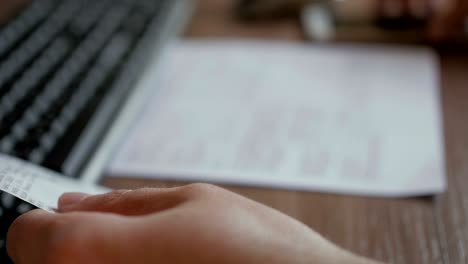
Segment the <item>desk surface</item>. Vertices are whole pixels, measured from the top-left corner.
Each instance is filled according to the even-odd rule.
[[[442,93],[446,147],[447,170],[449,183],[449,189],[446,194],[431,198],[409,199],[399,200],[362,198],[312,193],[225,186],[226,188],[273,207],[305,223],[342,247],[366,256],[393,263],[468,263],[468,56],[452,55],[441,55],[442,73]],[[236,22],[231,13],[232,1],[200,0],[200,4],[186,35],[191,38],[210,37],[240,37],[278,39],[300,41],[304,38],[297,21],[293,20],[247,25]],[[108,176],[104,181],[109,186],[116,188],[133,188],[153,186],[176,186],[182,183],[143,180],[117,179]]]

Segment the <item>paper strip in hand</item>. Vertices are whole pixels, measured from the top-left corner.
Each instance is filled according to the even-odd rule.
[[[80,192],[92,194],[98,194],[107,192],[110,190],[96,185],[88,185],[66,177],[57,173],[15,158],[0,154],[0,190],[6,192],[27,202],[41,209],[54,213],[57,207],[57,202],[59,198],[63,193],[72,192]]]

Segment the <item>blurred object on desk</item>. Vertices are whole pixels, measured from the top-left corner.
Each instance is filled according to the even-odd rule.
[[[446,19],[442,22],[441,15],[449,7],[444,6],[437,8],[427,0],[414,0],[410,1],[396,0],[294,0],[287,1],[271,0],[240,0],[237,6],[237,15],[246,21],[256,21],[270,19],[276,19],[291,16],[299,18],[302,23],[304,32],[309,39],[320,41],[346,41],[381,42],[419,44],[428,44],[443,48],[462,49],[468,45],[468,3],[463,0],[450,0],[442,1],[448,5],[452,2],[458,6],[449,8],[458,19]],[[447,27],[441,29],[436,23]]]
[[[279,40],[285,40],[286,39],[294,41],[304,41],[305,39],[299,20],[293,17],[287,17],[284,19],[273,19],[258,21],[253,24],[249,23],[235,15],[235,11],[237,4],[237,0],[200,0],[198,5],[195,10],[194,18],[186,33],[186,37],[199,39],[202,38],[230,38],[228,39],[237,38]]]
[[[300,11],[307,3],[312,1],[306,0],[243,0],[239,0],[236,10],[238,16],[242,19],[251,20],[274,19],[286,17],[293,16],[297,15]]]

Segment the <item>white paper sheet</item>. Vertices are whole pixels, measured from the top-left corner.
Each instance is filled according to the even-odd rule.
[[[240,184],[364,195],[387,196],[405,196],[434,194],[445,190],[445,167],[438,84],[438,62],[436,56],[427,49],[365,46],[337,46],[327,47],[286,43],[193,41],[176,45],[167,56],[162,72],[156,72],[144,80],[143,85],[154,86],[154,94],[148,102],[109,168],[109,173],[114,176],[155,178]]]
[[[86,185],[74,180],[67,178],[56,173],[39,167],[15,158],[0,154],[0,190],[8,193],[23,200],[39,208],[52,212],[56,210],[59,197],[64,193],[69,192],[82,192],[92,194],[108,193],[109,189],[93,185]]]

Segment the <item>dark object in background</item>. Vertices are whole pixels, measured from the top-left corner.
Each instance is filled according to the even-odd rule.
[[[247,20],[252,20],[275,19],[289,17],[297,17],[300,13],[302,9],[309,1],[307,0],[291,0],[287,1],[283,0],[239,0],[238,4],[236,7],[236,13],[239,18]]]
[[[350,0],[344,1],[322,0],[239,0],[235,10],[238,18],[248,22],[254,22],[260,20],[288,18],[296,18],[301,20],[305,35],[310,39],[315,41],[354,42],[376,42],[427,45],[432,45],[437,48],[456,52],[468,50],[468,36],[461,34],[456,38],[435,42],[426,34],[431,13],[425,10],[415,12],[407,10],[397,14],[393,14],[392,6],[388,7],[380,4],[384,2],[377,0]]]

